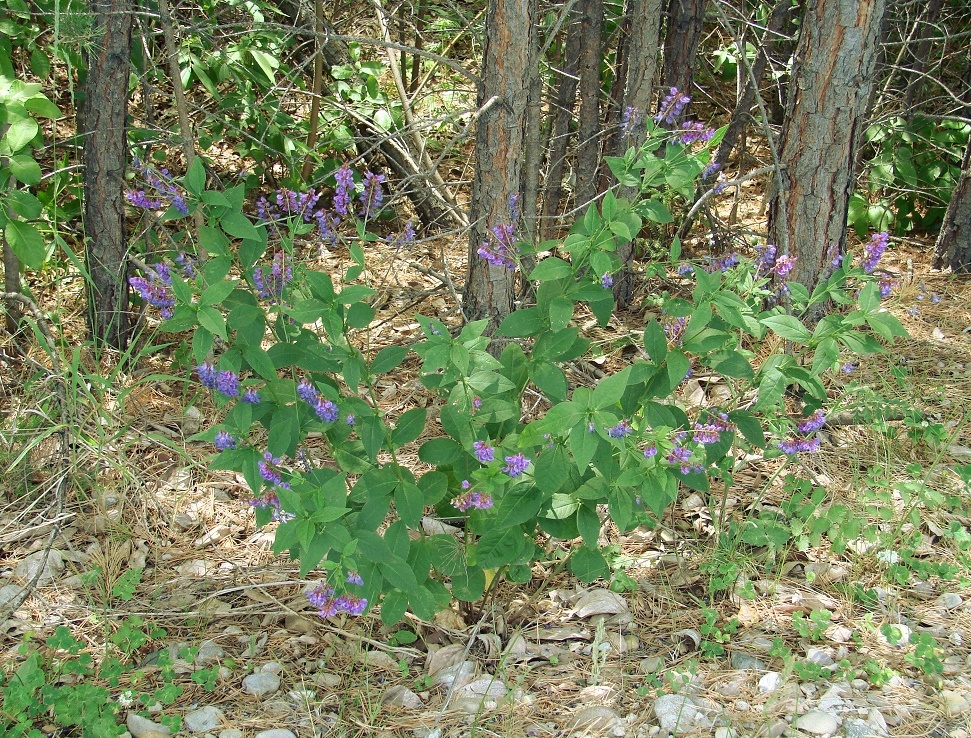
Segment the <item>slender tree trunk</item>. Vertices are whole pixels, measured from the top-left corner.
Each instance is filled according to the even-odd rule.
[[[528,94],[532,0],[490,0],[486,11],[481,82],[477,99],[481,108],[493,95],[499,99],[479,118],[476,139],[476,163],[471,203],[469,265],[464,307],[465,315],[469,320],[489,318],[492,330],[513,309],[515,272],[503,266],[490,263],[476,252],[487,242],[495,252],[502,247],[491,231],[493,227],[506,224],[515,226],[512,199],[518,199],[521,193],[524,132]]]
[[[563,180],[570,137],[570,127],[573,117],[578,79],[578,68],[580,48],[580,35],[579,12],[574,8],[566,32],[560,70],[560,77],[554,97],[549,151],[548,156],[548,169],[544,191],[540,235],[541,240],[552,239],[556,231],[556,221],[563,192]]]
[[[619,127],[623,125],[625,112],[630,110],[632,115],[645,119],[651,115],[660,44],[660,25],[663,0],[628,0],[625,12],[625,26],[627,32],[620,42],[623,46],[623,56],[622,78],[617,82],[623,86],[618,99]],[[614,278],[613,290],[616,306],[620,309],[628,307],[633,296],[634,276],[630,267],[634,249],[634,241],[621,245],[616,253],[624,266]],[[646,128],[642,125],[627,125],[624,136],[616,136],[614,154],[620,156],[628,148],[637,148],[644,143]],[[639,194],[635,188],[621,187],[619,196],[632,200]]]
[[[91,0],[94,39],[89,56],[85,95],[84,130],[84,201],[87,269],[90,277],[88,288],[88,306],[89,328],[96,344],[124,350],[130,334],[130,318],[128,308],[128,268],[124,197],[123,193],[127,143],[125,128],[127,108],[133,14],[131,0]]]
[[[576,187],[577,206],[594,201],[598,194],[598,172],[601,158],[600,145],[601,128],[600,111],[602,46],[603,0],[581,0],[578,6],[581,14],[580,31],[579,88],[580,95]]]
[[[948,264],[954,273],[971,273],[971,141],[968,142],[963,159],[961,175],[950,200],[936,245],[936,250],[939,262]]]
[[[941,11],[941,0],[930,0],[924,10],[923,16],[920,21],[919,42],[914,52],[908,83],[904,96],[903,111],[908,118],[912,118],[916,106],[920,103],[925,80],[924,76],[927,66],[932,43],[931,37],[938,33],[936,25],[939,19]]]
[[[675,87],[686,94],[691,95],[695,60],[702,36],[704,19],[708,0],[668,0],[667,9],[667,20],[664,44],[664,57],[662,85],[665,89]]]
[[[824,270],[827,251],[834,246],[844,252],[849,197],[853,191],[856,153],[862,137],[878,54],[878,39],[885,6],[884,0],[807,0],[779,148],[782,181],[774,184],[769,210],[769,239],[780,251],[799,258],[790,277],[812,291]]]

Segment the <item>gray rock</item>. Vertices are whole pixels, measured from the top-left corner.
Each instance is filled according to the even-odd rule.
[[[759,679],[758,687],[760,692],[766,694],[776,691],[782,686],[783,682],[782,676],[777,672],[768,672]]]
[[[212,640],[205,640],[200,645],[195,658],[195,663],[200,666],[216,662],[223,658],[224,654],[224,649]]]
[[[242,684],[244,690],[248,693],[258,697],[262,697],[267,696],[277,691],[280,686],[280,679],[277,675],[270,672],[261,671],[249,675],[244,678]]]
[[[940,696],[944,703],[945,710],[948,716],[952,717],[956,717],[965,713],[971,710],[971,696],[968,692],[952,690],[941,690]]]
[[[37,551],[26,556],[17,566],[14,571],[14,575],[30,583],[39,574],[38,582],[42,583],[53,579],[64,569],[65,565],[61,553],[53,548],[49,552]]]
[[[153,734],[156,736],[160,735],[171,736],[171,730],[166,726],[156,723],[133,712],[127,714],[126,722],[126,726],[134,738],[151,738]]]
[[[836,718],[831,714],[816,710],[806,713],[795,720],[795,726],[801,730],[816,735],[832,735],[838,730],[839,724]]]
[[[278,662],[274,661],[270,661],[262,666],[261,671],[279,675],[282,672],[283,668],[282,664]]]
[[[570,733],[582,731],[593,734],[610,732],[620,721],[620,715],[609,707],[594,705],[582,709],[575,714],[568,727]]]
[[[223,730],[218,734],[218,738],[244,738],[244,733],[242,730],[233,728],[235,729],[227,729]]]
[[[11,603],[22,595],[24,591],[23,587],[17,585],[7,584],[9,585],[0,586],[0,609]]]
[[[952,610],[960,607],[963,603],[963,599],[958,593],[946,593],[938,597],[935,604],[940,607],[946,610]]]
[[[664,665],[664,660],[660,657],[655,656],[645,658],[640,661],[639,666],[642,673],[647,674],[651,674],[656,673],[662,669]]]
[[[222,722],[225,716],[219,708],[212,706],[206,706],[186,714],[183,719],[183,723],[186,729],[194,733],[203,733],[216,729]]]
[[[423,703],[420,697],[408,688],[401,685],[397,685],[390,688],[381,698],[381,703],[385,705],[414,709],[418,709],[422,707]]]
[[[749,654],[738,651],[733,651],[730,656],[730,663],[732,668],[738,670],[745,670],[766,671],[766,665],[759,659]]]
[[[254,738],[296,738],[295,734],[291,731],[287,729],[272,729],[261,731],[256,734]]]
[[[674,694],[660,696],[654,703],[654,711],[662,731],[674,734],[683,733],[698,729],[711,729],[714,723],[713,716],[708,715],[708,710],[704,710],[689,696]]]

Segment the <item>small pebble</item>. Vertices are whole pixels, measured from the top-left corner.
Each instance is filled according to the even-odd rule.
[[[796,719],[795,724],[798,729],[817,735],[832,735],[838,730],[839,724],[836,718],[830,714],[816,710],[807,713]]]
[[[768,672],[760,678],[758,685],[760,692],[766,694],[776,691],[778,688],[782,686],[783,680],[781,676],[778,672]]]
[[[261,671],[249,675],[244,678],[242,685],[244,690],[248,693],[258,697],[264,697],[277,691],[280,686],[280,678],[272,672]]]

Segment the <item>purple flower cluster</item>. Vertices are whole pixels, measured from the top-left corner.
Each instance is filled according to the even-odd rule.
[[[626,139],[641,125],[643,118],[643,114],[641,110],[633,106],[629,106],[625,108],[622,118],[621,131],[621,139]]]
[[[466,512],[471,509],[490,509],[494,504],[491,495],[469,490],[453,499],[452,502],[453,507],[462,512]],[[466,482],[463,482],[463,488],[465,488]]]
[[[886,298],[890,296],[894,288],[897,284],[897,281],[893,279],[890,275],[881,275],[879,282],[880,298]]]
[[[343,612],[349,615],[356,616],[362,615],[367,609],[367,600],[350,594],[337,595],[333,587],[320,581],[312,590],[307,592],[308,601],[318,610],[319,616],[323,618],[333,617]]]
[[[756,258],[754,263],[758,276],[766,276],[771,272],[775,265],[777,254],[777,246],[768,243],[764,248],[756,247]]]
[[[689,96],[680,93],[677,88],[672,87],[660,103],[659,112],[655,115],[654,120],[659,123],[663,122],[669,125],[673,125],[681,114],[691,99]]]
[[[881,232],[872,235],[870,239],[864,246],[862,261],[862,267],[866,273],[872,273],[876,268],[880,260],[889,244],[889,232]]]
[[[494,452],[494,448],[484,441],[475,441],[473,444],[473,454],[480,463],[485,464],[493,461],[495,457]]]
[[[222,451],[235,449],[237,446],[236,441],[230,433],[224,430],[220,430],[214,438],[213,444],[218,450]]]
[[[283,481],[280,469],[281,459],[273,457],[271,453],[268,451],[264,453],[262,460],[258,462],[258,470],[261,477],[271,485],[289,489],[289,484]]]
[[[705,444],[710,444],[717,443],[721,438],[721,433],[734,430],[735,426],[729,420],[727,414],[723,413],[719,414],[704,424],[696,422],[693,428],[693,440],[698,443]]]
[[[778,256],[778,257],[772,270],[777,276],[783,279],[787,278],[797,262],[797,258],[786,254]]]
[[[609,437],[619,439],[624,438],[630,435],[634,432],[628,421],[626,419],[622,419],[618,424],[608,429],[607,433]]]
[[[341,216],[347,216],[352,194],[354,188],[353,177],[353,173],[349,166],[345,163],[339,169],[335,171],[334,175],[336,182],[336,188],[333,201],[333,208],[336,213]]]
[[[674,435],[674,444],[666,459],[669,464],[673,466],[679,466],[682,474],[700,473],[704,471],[704,466],[691,463],[693,454],[692,450],[684,446],[688,438],[688,433],[681,431]]]
[[[311,406],[320,420],[330,423],[335,422],[339,416],[339,410],[336,404],[319,393],[313,385],[306,379],[302,379],[297,386],[297,394],[299,398]]]
[[[526,469],[530,466],[531,461],[521,454],[510,455],[505,457],[506,466],[501,470],[513,478],[521,476]]]
[[[652,443],[646,447],[643,452],[645,459],[648,459],[656,456],[658,452],[656,445]]]
[[[784,453],[791,456],[800,453],[811,453],[819,450],[820,446],[820,440],[818,436],[810,438],[789,438],[779,441],[778,446]]]
[[[675,345],[680,345],[687,325],[687,317],[679,317],[667,320],[662,327],[669,343]]]
[[[168,170],[163,168],[157,173],[148,166],[142,164],[136,159],[133,163],[147,186],[154,194],[148,195],[144,189],[126,191],[125,196],[126,200],[135,207],[151,210],[157,210],[171,205],[183,216],[188,215],[189,209],[181,189],[171,181],[171,176]]]
[[[797,426],[799,432],[807,435],[819,430],[825,425],[826,419],[825,412],[821,409],[817,409],[811,416]]]
[[[517,252],[514,242],[514,227],[510,224],[500,224],[493,227],[491,231],[494,237],[492,241],[484,241],[481,247],[477,250],[477,254],[491,265],[508,269],[513,272],[517,267],[513,257]]]
[[[248,388],[244,393],[241,399],[243,403],[255,405],[261,403],[261,397],[258,391],[252,388]]]
[[[385,180],[385,175],[368,172],[363,176],[363,188],[360,194],[360,200],[362,204],[360,213],[363,217],[368,218],[373,217],[381,208],[384,198],[382,184]]]
[[[705,167],[700,176],[703,182],[709,179],[721,170],[721,164],[716,162],[712,162]]]
[[[840,252],[839,244],[831,244],[827,249],[825,259],[833,270],[839,269],[843,264],[845,255]]]
[[[730,268],[737,266],[740,262],[740,257],[737,253],[733,252],[721,257],[717,257],[707,256],[707,262],[704,266],[706,272],[711,273],[718,271],[724,273]]]
[[[614,282],[612,275],[608,272],[603,274],[600,281],[601,285],[604,289],[609,289],[613,286]]]
[[[276,191],[273,204],[264,196],[260,197],[256,204],[257,214],[262,221],[275,221],[295,217],[301,218],[307,223],[317,216],[316,205],[322,196],[313,189],[300,193],[286,188],[281,188]]]
[[[850,374],[854,372],[858,368],[858,364],[855,362],[846,362],[840,366],[840,371],[845,374]]]
[[[253,271],[253,281],[257,289],[259,297],[263,299],[269,299],[275,302],[280,300],[286,287],[293,278],[291,265],[287,262],[285,252],[279,251],[274,256],[269,274],[264,274],[264,267],[256,267]]]
[[[171,278],[167,265],[159,263],[149,269],[148,277],[135,276],[129,279],[129,283],[146,303],[159,308],[161,317],[165,319],[171,318],[176,301],[171,289]]]
[[[228,397],[237,397],[239,394],[239,378],[238,374],[232,371],[218,371],[210,362],[206,362],[196,367],[200,382],[206,388],[220,393]]]
[[[686,263],[681,263],[678,267],[676,271],[679,276],[686,277],[694,273],[694,266],[690,264]]]
[[[346,576],[345,583],[352,584],[358,586],[363,586],[364,582],[360,574],[355,571],[349,571]]]
[[[715,131],[713,128],[707,127],[699,121],[687,121],[681,127],[681,133],[679,139],[683,145],[688,146],[698,143],[706,144],[714,137]]]

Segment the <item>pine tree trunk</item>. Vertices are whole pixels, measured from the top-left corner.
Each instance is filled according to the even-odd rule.
[[[472,195],[468,278],[465,292],[464,311],[468,320],[489,318],[492,330],[514,308],[515,272],[502,266],[489,263],[476,252],[486,243],[498,246],[490,228],[505,224],[515,225],[510,200],[521,193],[524,129],[528,99],[528,67],[531,56],[529,48],[532,0],[490,0],[486,12],[481,83],[478,96],[479,108],[495,95],[498,99],[479,119],[476,137],[476,164]]]
[[[88,297],[89,330],[96,344],[123,350],[129,338],[130,320],[128,305],[128,250],[123,189],[126,164],[126,121],[133,14],[131,0],[92,0],[90,6],[94,24],[94,37],[89,55],[85,90],[84,133],[84,202],[87,270],[89,274]]]
[[[804,14],[779,148],[782,182],[774,184],[769,207],[769,241],[798,259],[790,278],[812,290],[824,271],[827,251],[834,246],[844,252],[849,197],[853,191],[856,154],[863,133],[878,54],[878,41],[885,0],[809,0]]]
[[[949,264],[953,273],[971,273],[971,142],[970,140],[963,158],[961,175],[950,200],[936,245],[938,261]]]
[[[708,0],[669,0],[667,7],[667,18],[664,45],[664,56],[662,86],[666,89],[674,87],[691,96],[695,60],[702,36],[704,19]]]
[[[600,141],[601,131],[600,108],[601,82],[600,71],[602,59],[603,0],[581,0],[579,6],[581,14],[580,34],[579,89],[580,95],[578,137],[576,191],[577,205],[584,207],[598,196],[598,173],[600,162]]]
[[[556,232],[556,222],[563,191],[563,178],[570,138],[570,125],[572,121],[576,96],[580,40],[579,18],[576,10],[574,9],[566,32],[561,63],[559,67],[561,74],[555,93],[553,104],[550,144],[548,155],[548,171],[544,188],[540,235],[540,240],[550,240]]]
[[[625,111],[630,110],[645,121],[652,113],[654,79],[656,75],[660,42],[660,25],[663,0],[628,0],[625,16],[626,33],[622,40],[624,61],[622,78],[618,83],[623,85],[623,92],[618,98],[619,126],[623,125]],[[624,266],[614,278],[613,292],[617,308],[622,309],[629,306],[634,291],[634,274],[630,267],[634,249],[634,241],[620,245],[617,254]],[[625,136],[617,136],[614,154],[620,157],[627,148],[641,146],[645,138],[645,128],[642,124],[629,126]],[[635,188],[621,187],[619,196],[632,200],[639,194]]]

